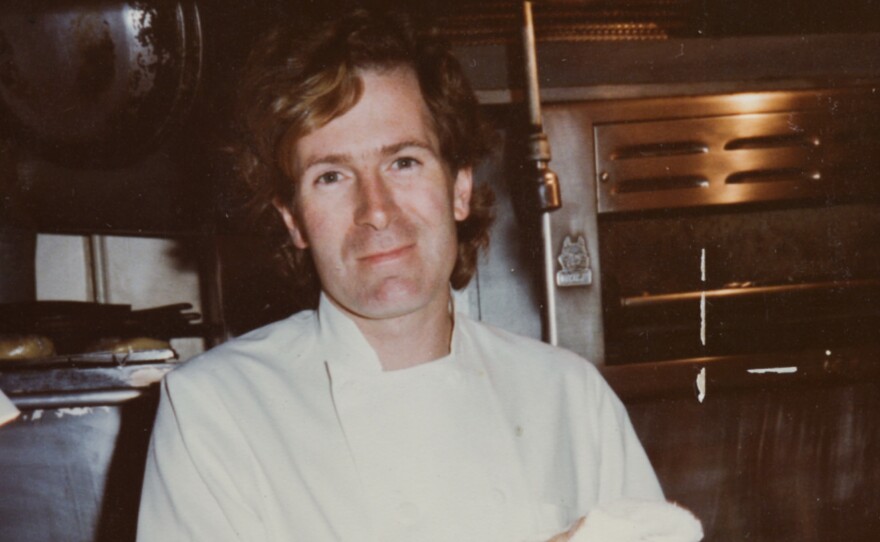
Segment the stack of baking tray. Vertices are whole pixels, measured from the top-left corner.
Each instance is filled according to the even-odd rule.
[[[175,304],[133,311],[130,305],[116,304],[105,304],[71,301],[39,301],[32,302],[0,304],[0,336],[25,335],[45,337],[50,340],[57,354],[81,356],[85,353],[107,350],[107,339],[118,339],[149,338],[164,341],[179,337],[196,337],[204,335],[205,325],[199,322],[201,315],[191,310],[192,306],[186,303]]]

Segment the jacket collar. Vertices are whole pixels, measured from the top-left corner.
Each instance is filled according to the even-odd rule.
[[[327,295],[321,292],[318,309],[318,332],[319,342],[325,354],[325,361],[346,370],[361,374],[375,374],[384,372],[377,354],[353,320],[329,300]],[[450,347],[450,353],[454,358],[462,343],[458,321],[464,316],[455,312],[454,304],[450,304],[450,311],[454,316],[452,337]]]
[[[377,354],[353,320],[332,303],[322,291],[318,308],[318,328],[319,342],[325,354],[326,360],[336,366],[358,373],[382,373],[382,367]]]

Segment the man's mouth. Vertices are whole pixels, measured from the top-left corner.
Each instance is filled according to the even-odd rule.
[[[414,244],[409,244],[391,249],[374,252],[358,258],[360,262],[372,265],[390,262],[407,255],[414,246]]]

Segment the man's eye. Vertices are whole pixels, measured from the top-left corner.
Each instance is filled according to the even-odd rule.
[[[398,169],[399,170],[412,168],[416,166],[418,162],[415,158],[409,157],[403,157],[395,160],[393,164],[394,169]]]
[[[332,184],[340,180],[340,173],[333,171],[321,174],[316,180],[316,184]]]

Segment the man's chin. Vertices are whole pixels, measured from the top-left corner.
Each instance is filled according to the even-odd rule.
[[[369,291],[361,298],[352,312],[363,318],[374,320],[394,319],[416,313],[428,307],[432,300],[430,295],[412,283],[396,281],[387,281],[380,286]]]
[[[405,316],[416,312],[427,304],[416,296],[402,295],[395,295],[393,296],[386,296],[379,298],[374,298],[363,304],[363,317],[375,320],[391,319]]]

